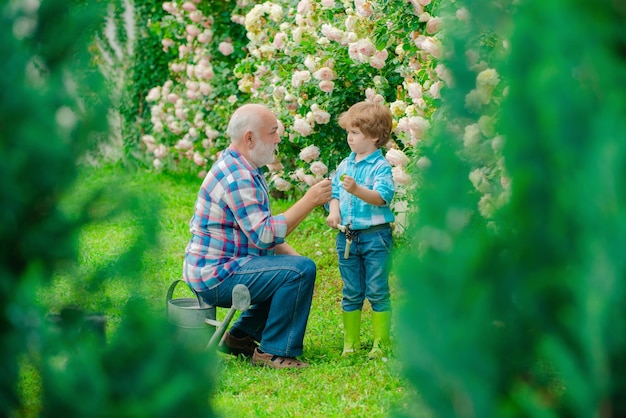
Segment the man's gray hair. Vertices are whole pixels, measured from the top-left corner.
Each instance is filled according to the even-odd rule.
[[[252,131],[256,133],[259,127],[261,121],[259,115],[258,109],[261,105],[248,104],[241,107],[234,112],[229,122],[227,129],[227,134],[233,143],[239,142],[247,131]]]

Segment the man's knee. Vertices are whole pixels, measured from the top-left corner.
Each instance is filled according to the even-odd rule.
[[[298,259],[296,265],[297,270],[300,272],[303,278],[311,280],[315,280],[316,274],[316,266],[313,260],[303,256],[297,256]]]

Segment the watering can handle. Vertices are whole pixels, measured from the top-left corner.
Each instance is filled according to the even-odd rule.
[[[166,298],[166,310],[167,312],[169,302],[172,300],[173,293],[175,289],[176,286],[180,283],[185,283],[184,280],[178,279],[173,281],[169,287]],[[204,304],[200,297],[197,294],[197,293],[190,288],[194,294],[194,295],[198,301],[199,306],[204,306]]]

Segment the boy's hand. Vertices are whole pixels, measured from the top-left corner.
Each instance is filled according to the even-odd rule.
[[[354,178],[350,176],[346,175],[343,175],[343,188],[349,193],[353,194],[357,191],[358,186]]]
[[[334,214],[332,213],[328,215],[326,222],[329,227],[333,228],[337,228],[341,221],[341,218],[339,214]]]

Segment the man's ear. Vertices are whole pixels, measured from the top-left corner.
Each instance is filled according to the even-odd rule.
[[[255,141],[254,135],[252,131],[246,131],[243,138],[245,146],[246,146],[250,149],[252,149],[254,145],[254,139]]]

